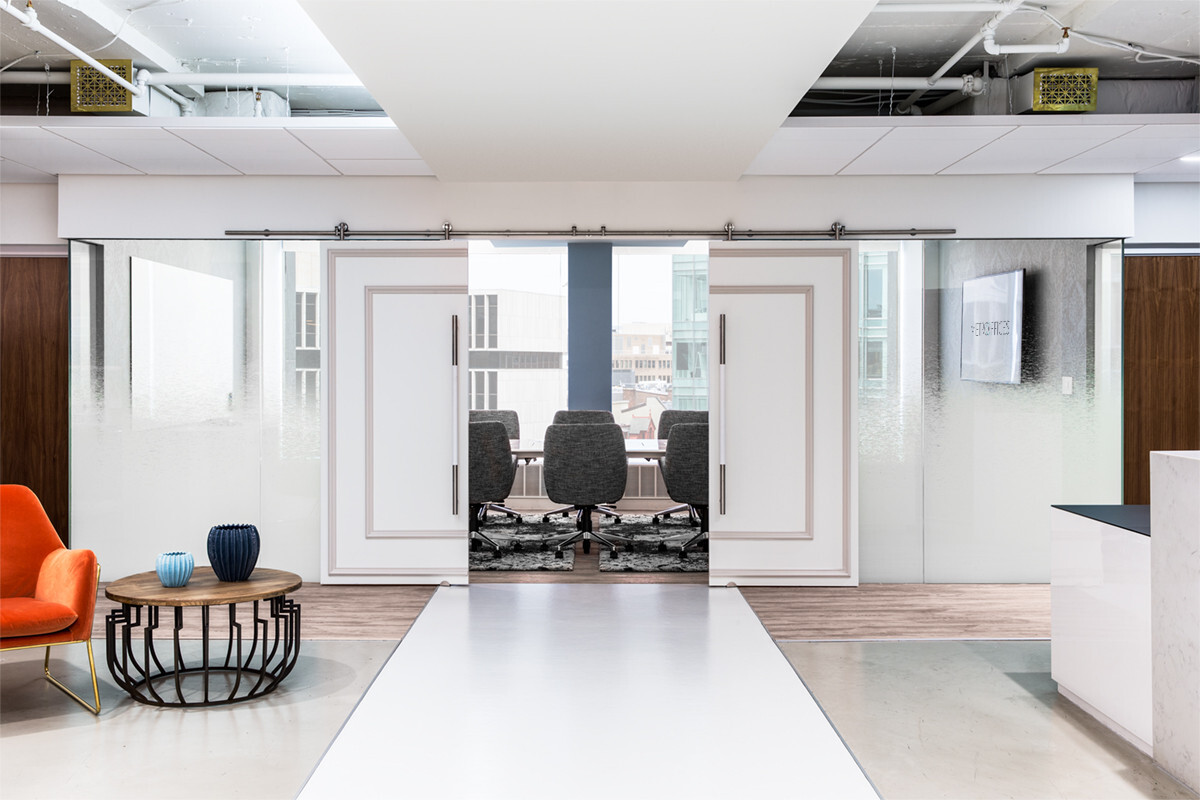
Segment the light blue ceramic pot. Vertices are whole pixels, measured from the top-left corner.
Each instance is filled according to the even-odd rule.
[[[191,553],[178,551],[164,552],[157,557],[156,566],[156,572],[161,582],[164,587],[174,588],[186,586],[192,575],[194,567],[194,558]]]

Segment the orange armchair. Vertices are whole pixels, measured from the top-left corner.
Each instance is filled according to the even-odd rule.
[[[46,646],[44,672],[47,680],[96,715],[101,711],[91,637],[99,573],[95,554],[89,550],[70,550],[64,547],[37,497],[28,487],[12,484],[0,485],[0,651]],[[95,702],[92,706],[51,675],[49,668],[50,649],[53,645],[86,643]]]

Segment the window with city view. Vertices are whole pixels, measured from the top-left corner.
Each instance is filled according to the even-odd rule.
[[[612,411],[628,438],[657,438],[658,421],[663,409],[707,410],[708,406],[708,256],[705,242],[679,247],[614,248],[613,260],[612,383]]]
[[[495,247],[489,242],[471,242],[469,251],[468,324],[468,397],[470,409],[508,409],[517,411],[523,436],[537,439],[551,422],[555,411],[567,407],[567,248],[560,246]]]

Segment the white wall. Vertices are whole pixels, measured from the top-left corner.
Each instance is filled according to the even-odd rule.
[[[6,247],[13,245],[51,245],[58,246],[66,244],[57,236],[58,218],[58,186],[54,184],[28,184],[6,183],[0,185],[0,243]]]
[[[731,220],[738,228],[824,230],[837,220],[850,228],[955,228],[955,238],[1116,238],[1133,234],[1133,181],[1131,176],[1088,175],[998,176],[820,177],[748,177],[735,182],[637,183],[448,183],[431,178],[293,177],[129,177],[65,176],[60,179],[59,234],[64,237],[145,238],[219,238],[228,230],[330,230],[343,221],[354,230],[439,230],[447,220],[458,230],[535,229],[641,229],[652,228],[720,230]]]
[[[1126,244],[1133,245],[1140,243],[1200,243],[1200,183],[1135,183],[1134,188],[1134,234]]]

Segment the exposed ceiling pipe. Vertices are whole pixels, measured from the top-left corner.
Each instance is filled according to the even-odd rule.
[[[347,73],[185,73],[150,73],[148,79],[149,85],[197,85],[211,87],[245,87],[249,89],[266,86],[324,86],[361,87],[362,83],[354,74]]]
[[[955,12],[974,13],[1000,10],[1005,3],[1001,0],[985,0],[978,2],[936,3],[878,3],[871,12],[926,13],[942,13]]]
[[[978,32],[953,55],[927,81],[929,86],[925,88],[919,88],[902,101],[897,107],[897,111],[901,113],[907,112],[917,100],[933,87],[934,83],[941,78],[986,36],[989,32],[993,33],[1000,22],[1020,8],[1023,0],[1004,0],[999,10],[982,26]]]
[[[990,31],[983,37],[984,50],[991,55],[999,55],[1025,53],[1038,53],[1061,54],[1067,52],[1070,43],[1069,28],[1064,27],[1061,39],[1055,44],[1029,44],[997,45],[994,40],[994,31]]]
[[[821,77],[814,82],[811,89],[818,90],[863,91],[873,91],[894,89],[907,90],[921,89],[926,91],[933,90],[957,91],[967,95],[979,95],[984,89],[984,84],[981,78],[975,74],[952,78],[942,77],[931,83],[927,78],[851,77]]]
[[[144,91],[116,73],[82,50],[41,24],[30,1],[25,12],[15,8],[6,0],[3,9],[16,18],[26,27],[46,38],[75,55],[111,80],[137,96],[141,96]]]
[[[950,93],[924,107],[919,108],[922,115],[937,115],[970,97],[977,96],[989,90],[991,83],[988,65],[985,61],[981,76],[973,76],[975,80],[981,87],[981,91],[968,93],[964,92]]]
[[[155,86],[154,88],[178,106],[182,116],[191,116],[194,112],[195,105],[193,101],[177,92],[168,86]],[[150,73],[147,69],[140,69],[136,75],[136,79],[138,87],[144,87],[148,85]]]
[[[211,87],[244,87],[248,89],[266,86],[330,86],[361,87],[361,82],[353,74],[330,73],[154,73],[141,69],[136,79],[142,84],[142,74],[145,73],[145,85],[157,87],[185,85]],[[70,84],[70,73],[62,71],[51,72],[26,70],[0,72],[0,83],[27,84],[39,84],[43,83]]]

